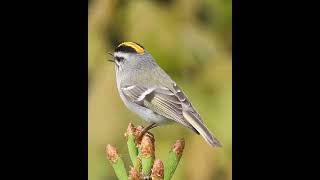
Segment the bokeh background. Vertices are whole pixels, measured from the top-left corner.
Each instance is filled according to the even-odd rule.
[[[116,178],[112,168],[107,161],[105,154],[105,146],[109,143],[117,147],[125,161],[127,168],[131,164],[123,136],[129,122],[139,125],[147,125],[137,116],[126,109],[119,97],[116,87],[114,66],[106,60],[110,58],[107,52],[112,51],[120,43],[124,41],[134,41],[144,46],[154,57],[162,68],[180,85],[203,118],[209,128],[223,144],[223,148],[217,149],[209,147],[203,139],[189,130],[179,125],[165,126],[151,130],[156,139],[156,158],[166,160],[169,149],[176,139],[184,137],[186,141],[186,147],[182,158],[173,179],[178,180],[182,179],[189,180],[232,180],[232,65],[232,0],[88,0],[88,43],[89,92],[88,97],[89,101],[88,108],[88,166],[89,180],[112,180]]]

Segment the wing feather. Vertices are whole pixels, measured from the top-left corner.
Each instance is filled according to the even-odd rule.
[[[187,121],[184,118],[182,108],[183,110],[183,106],[181,102],[175,94],[167,88],[147,88],[139,86],[134,85],[132,86],[128,86],[121,88],[122,91],[126,98],[130,101],[150,109],[156,113],[161,115],[169,119],[171,119],[191,129],[198,134],[197,130]]]
[[[189,128],[198,134],[201,134],[210,145],[215,146],[221,146],[220,142],[216,139],[205,125],[200,115],[193,107],[186,96],[179,87],[175,84],[173,84],[173,90],[165,87],[155,88],[148,88],[136,85],[128,86],[121,88],[122,92],[128,100],[139,105],[149,109],[156,113],[165,117],[173,120]]]

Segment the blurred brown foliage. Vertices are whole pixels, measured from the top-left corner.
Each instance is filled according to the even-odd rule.
[[[217,149],[212,148],[199,136],[179,125],[165,126],[151,130],[157,139],[155,143],[157,151],[157,157],[166,160],[167,151],[175,139],[184,138],[186,142],[185,152],[173,179],[226,180],[232,179],[232,69],[232,0],[89,0],[88,43],[89,89],[88,120],[89,132],[88,162],[89,180],[105,180],[116,179],[113,170],[106,161],[104,151],[106,143],[114,144],[119,150],[123,157],[124,161],[130,162],[126,144],[123,140],[123,135],[129,122],[146,125],[140,118],[125,108],[119,97],[116,87],[114,66],[106,60],[110,58],[107,52],[112,52],[117,45],[124,41],[135,41],[142,45],[151,53],[158,63],[183,89],[195,107],[202,116],[206,124],[223,144],[223,148]]]

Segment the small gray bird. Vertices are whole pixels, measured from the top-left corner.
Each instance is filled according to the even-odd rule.
[[[111,61],[115,63],[116,77],[117,87],[122,100],[128,109],[134,112],[147,122],[149,125],[142,131],[145,132],[160,125],[168,124],[174,122],[181,124],[199,134],[212,146],[222,147],[219,141],[215,138],[205,125],[203,121],[179,86],[161,69],[148,51],[142,46],[134,42],[123,42],[115,49],[114,53],[109,53],[114,57]]]

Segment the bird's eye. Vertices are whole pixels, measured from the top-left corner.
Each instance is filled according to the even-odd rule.
[[[123,61],[125,59],[123,57],[115,56],[115,60],[119,62]]]

